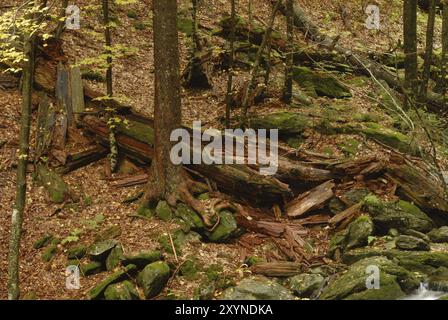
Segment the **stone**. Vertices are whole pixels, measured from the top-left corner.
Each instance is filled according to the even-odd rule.
[[[294,300],[295,298],[289,290],[278,283],[272,280],[268,279],[264,277],[250,277],[242,280],[237,286],[226,289],[219,298],[221,300]]]
[[[437,291],[443,291],[448,292],[448,268],[444,267],[440,267],[431,274],[428,279],[428,286],[430,290]]]
[[[48,245],[54,238],[54,236],[50,234],[46,234],[39,239],[33,244],[33,248],[37,250],[38,249],[42,248]]]
[[[202,220],[198,214],[193,210],[189,207],[184,204],[180,203],[180,205],[179,203],[175,212],[176,216],[180,218],[184,221],[192,228],[201,229],[205,227],[205,226]]]
[[[430,247],[428,243],[423,240],[423,239],[412,236],[405,235],[401,235],[395,240],[396,246],[396,247],[402,250],[419,251],[429,251]]]
[[[364,198],[364,209],[368,211],[372,217],[372,220],[375,226],[375,230],[385,234],[389,229],[394,228],[401,232],[411,229],[425,233],[433,229],[434,224],[431,218],[414,205],[406,201],[400,200],[396,202],[386,202],[373,195],[370,195]]]
[[[290,112],[279,112],[257,117],[253,117],[250,121],[250,127],[254,129],[278,129],[281,136],[301,135],[308,126],[308,119],[300,113]]]
[[[189,259],[188,259],[184,261],[184,262],[179,268],[179,274],[189,279],[193,279],[196,275],[198,271],[197,268],[196,264],[193,260]]]
[[[116,238],[121,235],[122,229],[121,231],[121,226],[117,225],[111,225],[106,227],[98,233],[95,239],[95,241],[103,241],[108,239],[112,239]]]
[[[323,300],[392,300],[403,298],[407,294],[419,287],[419,282],[411,272],[393,262],[385,257],[373,257],[365,258],[351,265],[347,271],[329,284],[324,290],[319,298]],[[368,289],[366,285],[367,277],[371,274],[367,272],[369,266],[377,266],[380,272],[380,284],[379,289]]]
[[[82,245],[80,246],[73,247],[69,249],[68,249],[67,253],[68,259],[82,259],[85,255],[87,251],[87,247]]]
[[[104,264],[102,262],[96,261],[91,261],[91,262],[84,264],[80,265],[80,271],[82,275],[86,277],[92,275],[99,273],[105,270]]]
[[[436,229],[431,230],[427,235],[428,235],[432,242],[437,243],[448,243],[448,226],[443,226],[442,228]]]
[[[88,294],[90,299],[93,300],[100,299],[104,297],[104,292],[109,285],[125,280],[137,270],[137,267],[134,265],[129,265],[115,272],[104,280],[91,289]]]
[[[368,245],[368,238],[372,235],[373,231],[373,225],[372,221],[368,215],[362,215],[359,217],[348,226],[348,230],[345,241],[345,249],[348,250]]]
[[[294,67],[293,72],[293,79],[303,88],[315,91],[317,95],[332,98],[340,99],[345,98],[349,98],[352,96],[348,88],[339,83],[335,78],[325,73],[312,70],[306,67]]]
[[[57,252],[58,248],[58,244],[60,243],[60,240],[55,238],[51,242],[42,253],[42,260],[45,262],[50,262],[53,258]]]
[[[138,285],[142,288],[145,296],[148,299],[152,298],[160,293],[167,282],[170,276],[170,269],[167,263],[161,261],[157,261],[148,265],[139,273],[137,277],[137,281]]]
[[[230,238],[234,235],[238,228],[236,220],[231,212],[227,211],[223,211],[219,213],[220,217],[220,221],[218,225],[213,232],[205,232],[206,235],[209,241],[214,242],[224,242]]]
[[[109,285],[106,289],[104,293],[105,299],[108,300],[138,300],[140,299],[138,293],[135,288],[135,287],[130,281],[126,280],[125,281],[118,283]]]
[[[159,201],[155,210],[156,214],[158,218],[164,221],[170,221],[173,217],[172,209],[171,208],[166,201]]]
[[[90,257],[92,260],[101,261],[105,261],[111,250],[119,243],[117,240],[110,239],[102,241],[98,242],[97,242],[90,246],[87,252],[87,253]]]
[[[125,255],[122,257],[122,264],[125,266],[131,264],[135,265],[140,269],[144,268],[147,265],[156,261],[160,260],[162,257],[162,255],[160,251],[142,251],[140,252],[135,254],[131,254]]]
[[[290,289],[299,297],[305,298],[309,298],[313,296],[322,286],[324,283],[325,279],[321,274],[303,273],[305,274],[300,274],[290,278],[287,280],[287,284]]]
[[[107,257],[105,264],[108,271],[114,270],[115,268],[119,266],[123,255],[123,249],[121,244],[117,244],[110,252],[108,256]]]

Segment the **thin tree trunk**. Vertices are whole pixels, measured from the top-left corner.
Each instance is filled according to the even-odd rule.
[[[198,32],[198,28],[197,11],[197,0],[192,0],[192,8],[193,28],[192,35],[194,46],[194,52],[196,52],[201,49],[197,32]]]
[[[102,1],[104,32],[106,49],[107,59],[106,81],[107,91],[107,95],[110,99],[113,95],[113,90],[112,67],[112,53],[110,49],[112,43],[110,27],[109,10],[109,0],[102,0]],[[115,127],[113,111],[111,111],[109,117],[109,137],[110,151],[109,158],[110,162],[111,172],[116,172],[118,165],[118,148],[115,135]]]
[[[269,22],[268,27],[265,32],[262,42],[257,53],[253,68],[251,74],[251,78],[249,83],[245,91],[242,103],[242,109],[241,124],[246,126],[247,118],[247,114],[249,99],[255,87],[257,78],[262,56],[268,41],[271,35],[273,26],[275,19],[277,13],[281,2],[281,0],[278,0],[275,5]]]
[[[286,10],[287,16],[286,14],[287,28],[287,41],[288,41],[286,57],[285,80],[283,96],[283,101],[289,104],[292,98],[293,76],[293,32],[294,16],[293,18],[294,11],[293,0],[287,0],[286,6]]]
[[[447,78],[448,74],[447,70],[448,66],[448,1],[446,0],[443,2],[442,21],[442,48],[441,71],[440,88],[440,92],[446,99],[447,87]]]
[[[418,71],[417,48],[417,0],[404,0],[403,9],[403,31],[404,43],[405,65],[405,82],[404,87],[411,95],[415,95],[416,92],[418,92]]]
[[[63,32],[65,27],[66,22],[65,18],[63,21],[62,19],[66,17],[66,11],[68,4],[68,0],[63,0],[59,16],[59,20],[55,31],[55,36],[56,38],[60,38]]]
[[[428,89],[428,83],[429,81],[432,62],[433,50],[434,30],[436,10],[436,0],[429,0],[429,9],[427,25],[426,36],[426,46],[424,66],[422,77],[422,81],[419,94],[421,103],[422,102],[426,101]]]
[[[267,45],[266,54],[267,55],[266,60],[266,70],[264,80],[264,96],[268,95],[268,90],[270,77],[271,69],[271,59],[272,43],[271,38],[270,38]]]
[[[21,109],[21,118],[19,142],[19,151],[17,171],[17,181],[16,198],[12,214],[11,235],[9,247],[8,270],[8,299],[12,300],[16,300],[20,297],[19,280],[19,267],[20,245],[22,229],[23,217],[26,201],[26,171],[28,162],[29,148],[29,142],[31,115],[31,101],[34,71],[35,49],[35,36],[25,36],[24,53],[26,60],[23,70],[22,104]]]
[[[233,89],[233,70],[234,66],[235,46],[235,37],[236,11],[235,0],[231,0],[231,21],[230,44],[230,50],[229,67],[228,74],[227,89],[226,110],[225,125],[227,129],[230,124],[230,113],[232,105]]]

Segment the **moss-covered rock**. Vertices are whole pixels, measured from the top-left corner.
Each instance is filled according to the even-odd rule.
[[[54,238],[54,236],[50,234],[45,234],[33,244],[33,248],[37,250],[38,249],[42,248],[48,245]]]
[[[308,119],[301,114],[292,112],[278,112],[259,117],[255,117],[250,120],[250,127],[254,129],[278,129],[281,136],[285,136],[298,135],[302,134],[305,129],[309,126]]]
[[[160,251],[142,251],[140,252],[135,254],[131,254],[125,255],[122,257],[122,264],[126,266],[126,265],[133,264],[137,266],[140,269],[144,268],[147,265],[156,261],[160,260],[162,257],[162,255]]]
[[[387,258],[379,256],[362,259],[349,267],[348,271],[329,284],[320,297],[320,299],[327,300],[355,299],[364,300],[368,299],[383,300],[399,299],[405,296],[406,293],[410,293],[419,286],[419,282],[412,273],[399,266]],[[378,267],[380,274],[380,284],[379,289],[368,289],[367,284],[367,280],[370,275],[367,267],[374,266]]]
[[[87,247],[83,245],[79,246],[76,246],[69,249],[68,248],[67,255],[68,259],[80,259],[84,257],[87,251]]]
[[[81,274],[85,276],[85,277],[99,273],[105,270],[105,268],[104,263],[97,261],[93,261],[83,264],[81,264],[80,267]]]
[[[108,239],[103,241],[97,242],[92,245],[88,248],[87,253],[92,260],[99,261],[105,261],[109,254],[112,249],[116,247],[119,242],[116,240],[112,239]]]
[[[448,292],[448,268],[444,267],[440,267],[431,274],[428,280],[428,285],[430,290],[439,291],[444,291]]]
[[[200,285],[197,290],[197,295],[196,295],[199,300],[212,300],[214,297],[215,287],[213,283],[205,283],[201,285]]]
[[[396,247],[402,250],[419,251],[429,251],[430,247],[428,243],[422,239],[413,236],[405,235],[400,235],[395,241]]]
[[[236,220],[231,212],[227,211],[223,211],[219,213],[220,217],[220,221],[217,227],[211,232],[205,232],[206,235],[209,241],[214,242],[223,242],[227,240],[232,237],[238,228]]]
[[[58,250],[58,244],[60,243],[60,239],[54,238],[42,253],[42,260],[45,262],[50,262],[56,254]]]
[[[159,201],[155,210],[156,214],[158,218],[164,221],[170,221],[173,217],[173,213],[171,208],[166,201]]]
[[[444,226],[438,229],[434,229],[429,232],[428,235],[432,242],[437,243],[448,243],[448,226]]]
[[[198,271],[197,266],[194,260],[190,259],[187,259],[187,260],[183,262],[179,269],[179,274],[189,279],[194,279],[197,274]]]
[[[114,269],[120,265],[121,260],[123,256],[123,248],[121,244],[117,244],[110,252],[108,256],[107,257],[105,264],[108,271],[114,270]]]
[[[96,241],[103,241],[108,239],[112,239],[116,238],[120,236],[122,231],[121,228],[121,226],[117,225],[109,225],[104,228],[96,235],[95,240]]]
[[[314,71],[306,67],[294,67],[293,74],[293,79],[302,87],[307,89],[311,89],[315,91],[317,95],[340,99],[344,98],[348,98],[352,96],[349,90],[333,77],[332,77],[325,73],[321,72]]]
[[[201,229],[205,227],[205,226],[202,220],[198,214],[192,209],[186,205],[181,203],[177,206],[175,213],[176,216],[180,218],[184,221],[192,228],[197,229]]]
[[[59,175],[42,164],[38,164],[36,167],[36,177],[39,184],[43,186],[47,191],[49,195],[50,200],[55,203],[61,203],[71,197],[70,191],[68,185],[64,181]]]
[[[360,131],[365,134],[368,138],[377,140],[387,145],[400,151],[414,155],[418,155],[419,151],[416,145],[412,143],[411,139],[406,135],[392,129],[384,127],[377,123],[369,122],[364,124],[364,128]]]
[[[138,284],[143,290],[145,297],[149,299],[155,296],[160,293],[167,282],[170,276],[170,269],[167,263],[161,261],[157,261],[148,265],[138,274],[137,279]]]
[[[262,277],[250,277],[242,280],[237,286],[230,288],[226,289],[219,298],[221,300],[293,300],[295,299],[289,290],[282,286],[278,283],[272,280]]]
[[[411,203],[401,200],[397,202],[386,202],[382,201],[377,197],[373,195],[369,195],[364,200],[364,207],[370,214],[375,225],[376,230],[386,234],[390,228],[394,228],[402,232],[408,229],[411,229],[422,232],[429,232],[434,226],[434,224],[430,217],[423,212],[417,207]]]
[[[362,215],[359,217],[349,225],[345,241],[345,249],[348,250],[368,245],[368,238],[372,235],[373,231],[373,225],[372,221],[368,215]]]
[[[300,274],[290,278],[287,280],[287,284],[290,289],[299,297],[305,298],[309,298],[315,294],[319,290],[323,284],[325,279],[321,274],[303,273],[305,274]]]
[[[139,296],[137,291],[136,291],[135,287],[130,281],[126,280],[125,281],[118,283],[109,285],[106,289],[104,293],[105,299],[108,300],[139,300]]]
[[[134,265],[129,265],[119,270],[114,273],[101,282],[93,288],[90,290],[88,294],[90,299],[94,300],[96,299],[100,299],[104,297],[104,292],[109,285],[125,280],[134,273],[137,269],[138,268]]]

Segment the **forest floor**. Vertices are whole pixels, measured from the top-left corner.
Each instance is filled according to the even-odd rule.
[[[122,233],[116,238],[122,243],[125,253],[160,248],[158,239],[162,233],[170,234],[179,227],[176,223],[164,222],[155,218],[149,221],[130,217],[138,209],[138,203],[127,205],[121,202],[138,192],[142,187],[116,188],[105,172],[105,159],[64,175],[64,179],[81,198],[78,203],[62,207],[50,202],[44,188],[37,185],[29,174],[27,189],[27,201],[20,259],[20,278],[22,294],[36,299],[85,299],[88,290],[105,277],[105,272],[81,278],[81,290],[67,290],[65,284],[67,259],[65,253],[68,248],[60,244],[56,256],[48,263],[41,260],[42,251],[33,248],[33,244],[44,235],[49,233],[79,244],[91,244],[99,232],[113,225],[119,225]],[[139,113],[151,117],[153,112],[154,75],[151,21],[151,0],[142,0],[135,4],[118,9],[116,13],[120,23],[113,34],[113,42],[138,49],[137,53],[119,59],[114,65],[114,92],[125,97],[128,104]],[[178,259],[182,261],[194,257],[200,271],[194,279],[180,276],[172,278],[159,297],[193,299],[198,286],[218,270],[223,281],[222,290],[251,273],[244,264],[247,257],[258,256],[270,259],[269,253],[274,247],[269,238],[249,232],[227,244],[205,243],[195,240],[187,243]],[[340,44],[369,53],[380,53],[395,47],[401,35],[401,1],[376,0],[385,15],[381,15],[382,31],[368,31],[364,25],[365,15],[358,1],[324,1],[300,0],[299,2],[328,35],[341,35]],[[18,142],[21,97],[17,90],[0,90],[0,106],[2,113],[0,120],[0,262],[0,299],[6,298],[7,260],[11,212],[15,197],[16,175],[15,165]],[[213,73],[213,89],[205,91],[182,90],[183,123],[190,125],[192,120],[201,120],[204,127],[222,128],[221,120],[224,115],[227,72],[217,71]],[[322,97],[313,99],[313,108],[298,106],[293,111],[315,114],[337,117],[358,114],[378,115],[382,125],[392,127],[397,121],[365,97],[375,91],[375,85],[364,78],[363,86],[352,86],[352,98],[337,101]],[[63,36],[64,51],[73,64],[101,53],[102,35],[94,32],[100,24],[95,6],[88,0],[75,1],[81,9],[81,31],[66,31]],[[379,145],[355,135],[337,134],[326,136],[310,130],[307,139],[302,143],[301,148],[338,157],[344,157],[343,142],[351,139],[360,142],[352,157],[376,153]],[[252,112],[263,114],[292,109],[278,101],[283,80],[283,63],[276,63],[272,77],[272,97],[262,104],[253,107]],[[201,25],[212,30],[225,13],[230,11],[228,0],[200,1],[199,17]],[[266,21],[272,8],[270,0],[253,1],[254,21]],[[326,226],[314,226],[313,236],[322,248],[316,249],[323,258],[330,235]],[[190,37],[180,31],[181,70],[188,62]],[[342,2],[350,10],[349,29],[341,17],[340,10]],[[239,0],[239,14],[248,19],[248,0]],[[248,71],[240,71],[235,78],[236,85],[241,86],[248,78]],[[212,42],[217,51],[222,50],[226,40],[214,36]],[[284,16],[278,15],[274,29],[284,33]],[[428,147],[428,142],[423,140],[423,132],[417,132],[416,138],[423,150]],[[190,1],[181,0],[178,11],[187,13]],[[101,91],[106,90],[103,82],[88,81],[91,86]],[[448,170],[448,159],[443,153],[438,157],[444,170]],[[69,140],[70,150],[80,150],[79,139]],[[358,81],[349,75],[340,78],[349,84]],[[419,18],[419,33],[424,33],[424,20]],[[306,42],[298,31],[295,37],[302,43]],[[35,124],[33,126],[31,145],[35,142]],[[173,254],[166,258],[174,262]],[[329,104],[336,107],[328,111]],[[33,125],[37,119],[34,112]]]

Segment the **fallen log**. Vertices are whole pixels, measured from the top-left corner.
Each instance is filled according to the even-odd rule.
[[[297,197],[285,205],[286,214],[290,217],[297,217],[302,215],[310,211],[319,207],[327,201],[331,199],[334,195],[333,190],[335,183],[331,180],[330,180],[309,191],[302,194]]]
[[[270,277],[288,277],[296,275],[301,273],[301,264],[292,262],[273,262],[269,263],[258,263],[251,267],[251,271],[255,274],[259,274]]]
[[[82,167],[97,161],[107,156],[108,150],[101,146],[96,146],[89,149],[78,153],[72,154],[67,155],[64,166],[57,168],[56,172],[66,174],[75,170]]]

